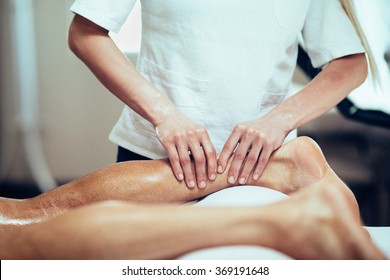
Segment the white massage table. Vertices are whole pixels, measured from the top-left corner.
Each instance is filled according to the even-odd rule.
[[[267,204],[281,200],[286,198],[287,196],[277,191],[270,189],[258,187],[244,186],[240,186],[236,187],[230,188],[212,194],[195,204],[194,207],[211,206],[215,206],[219,207],[224,206],[255,206]],[[232,260],[236,259],[245,260],[276,260],[291,259],[287,256],[274,250],[256,246],[225,246],[215,248],[196,251],[180,257],[181,260],[198,260],[202,259],[213,260]],[[370,234],[373,240],[386,256],[390,259],[390,227],[366,227]]]

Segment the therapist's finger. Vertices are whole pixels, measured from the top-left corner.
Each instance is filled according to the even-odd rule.
[[[184,177],[182,168],[180,162],[180,158],[175,145],[168,145],[170,146],[166,146],[165,149],[169,158],[171,165],[171,167],[175,176],[179,181],[183,181]]]
[[[251,143],[248,141],[241,141],[237,149],[234,154],[230,169],[229,168],[228,177],[228,183],[233,184],[237,182],[240,170],[241,170],[245,159],[246,159],[248,152]]]
[[[238,177],[238,181],[240,185],[246,184],[251,172],[254,168],[259,159],[259,157],[262,147],[261,145],[252,145],[252,146],[244,161],[243,167],[239,176]]]
[[[256,167],[253,173],[253,176],[252,176],[254,180],[258,180],[262,174],[266,166],[273,151],[273,149],[268,146],[264,146],[263,150],[262,150]]]
[[[233,130],[233,132],[230,136],[228,140],[226,142],[218,159],[218,173],[222,173],[225,171],[228,161],[239,143],[240,139],[240,134],[235,131],[237,130]]]
[[[204,189],[206,186],[207,179],[206,172],[206,158],[202,149],[199,142],[198,146],[197,144],[191,147],[191,153],[193,157],[194,161],[195,170],[196,176],[196,181],[198,185],[199,188]]]
[[[196,184],[194,176],[191,165],[191,159],[189,153],[188,146],[184,144],[178,144],[177,148],[180,160],[180,162],[184,175],[184,179],[188,188],[193,188],[197,185]]]
[[[217,154],[215,149],[211,142],[211,141],[207,133],[206,132],[206,136],[205,136],[201,139],[201,143],[203,150],[204,153],[206,157],[207,163],[207,172],[208,178],[212,181],[216,179],[217,169]]]

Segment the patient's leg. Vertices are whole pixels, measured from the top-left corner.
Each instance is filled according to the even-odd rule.
[[[0,199],[0,213],[11,222],[11,218],[18,219],[38,219],[53,215],[74,207],[106,200],[119,200],[144,203],[181,203],[200,198],[229,186],[226,173],[218,175],[216,181],[209,181],[206,189],[195,188],[191,189],[187,188],[183,182],[177,181],[168,162],[163,160],[147,161],[128,162],[112,165],[95,172],[31,199],[21,200]],[[300,137],[284,145],[273,154],[261,178],[257,181],[249,180],[247,184],[268,187],[288,194],[316,182],[330,170],[318,146],[310,139],[306,137]]]
[[[69,211],[44,222],[20,227],[12,227],[0,232],[0,259],[18,258],[85,259],[171,259],[195,250],[226,245],[257,245],[275,249],[294,258],[303,259],[380,259],[384,257],[370,240],[369,236],[361,227],[355,199],[349,189],[340,182],[330,177],[322,181],[316,188],[310,188],[298,193],[283,201],[265,206],[248,208],[197,208],[182,206],[128,204],[124,202],[103,202]]]

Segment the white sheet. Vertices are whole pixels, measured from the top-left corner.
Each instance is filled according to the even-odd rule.
[[[382,251],[390,260],[390,226],[386,226],[388,227],[365,227],[368,231],[373,241]]]
[[[221,207],[224,206],[254,206],[263,205],[286,199],[287,196],[277,191],[271,189],[251,186],[239,186],[226,189],[212,194],[195,204],[194,207],[211,206]],[[202,259],[213,260],[232,260],[236,259],[245,260],[280,260],[291,259],[287,256],[274,250],[256,246],[225,246],[214,248],[196,251],[178,258],[184,260],[198,260]],[[373,240],[382,251],[390,258],[390,227],[366,227],[370,234]]]

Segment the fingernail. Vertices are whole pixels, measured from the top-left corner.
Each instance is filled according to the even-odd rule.
[[[195,186],[195,182],[194,181],[190,181],[189,184],[190,188],[194,188]]]
[[[235,183],[235,180],[234,176],[230,176],[228,179],[228,182],[232,184]]]
[[[210,180],[215,180],[216,178],[216,174],[211,174],[210,176]]]
[[[178,179],[181,180],[185,179],[184,178],[183,174],[181,173],[178,174]]]
[[[206,187],[206,183],[203,181],[201,182],[199,187],[202,189],[204,189]]]
[[[260,176],[258,174],[254,174],[253,178],[254,180],[258,180]]]
[[[223,173],[223,168],[220,164],[218,167],[218,171],[219,173]]]
[[[243,176],[241,179],[240,177],[239,183],[243,185],[244,184],[246,183],[246,180]]]

